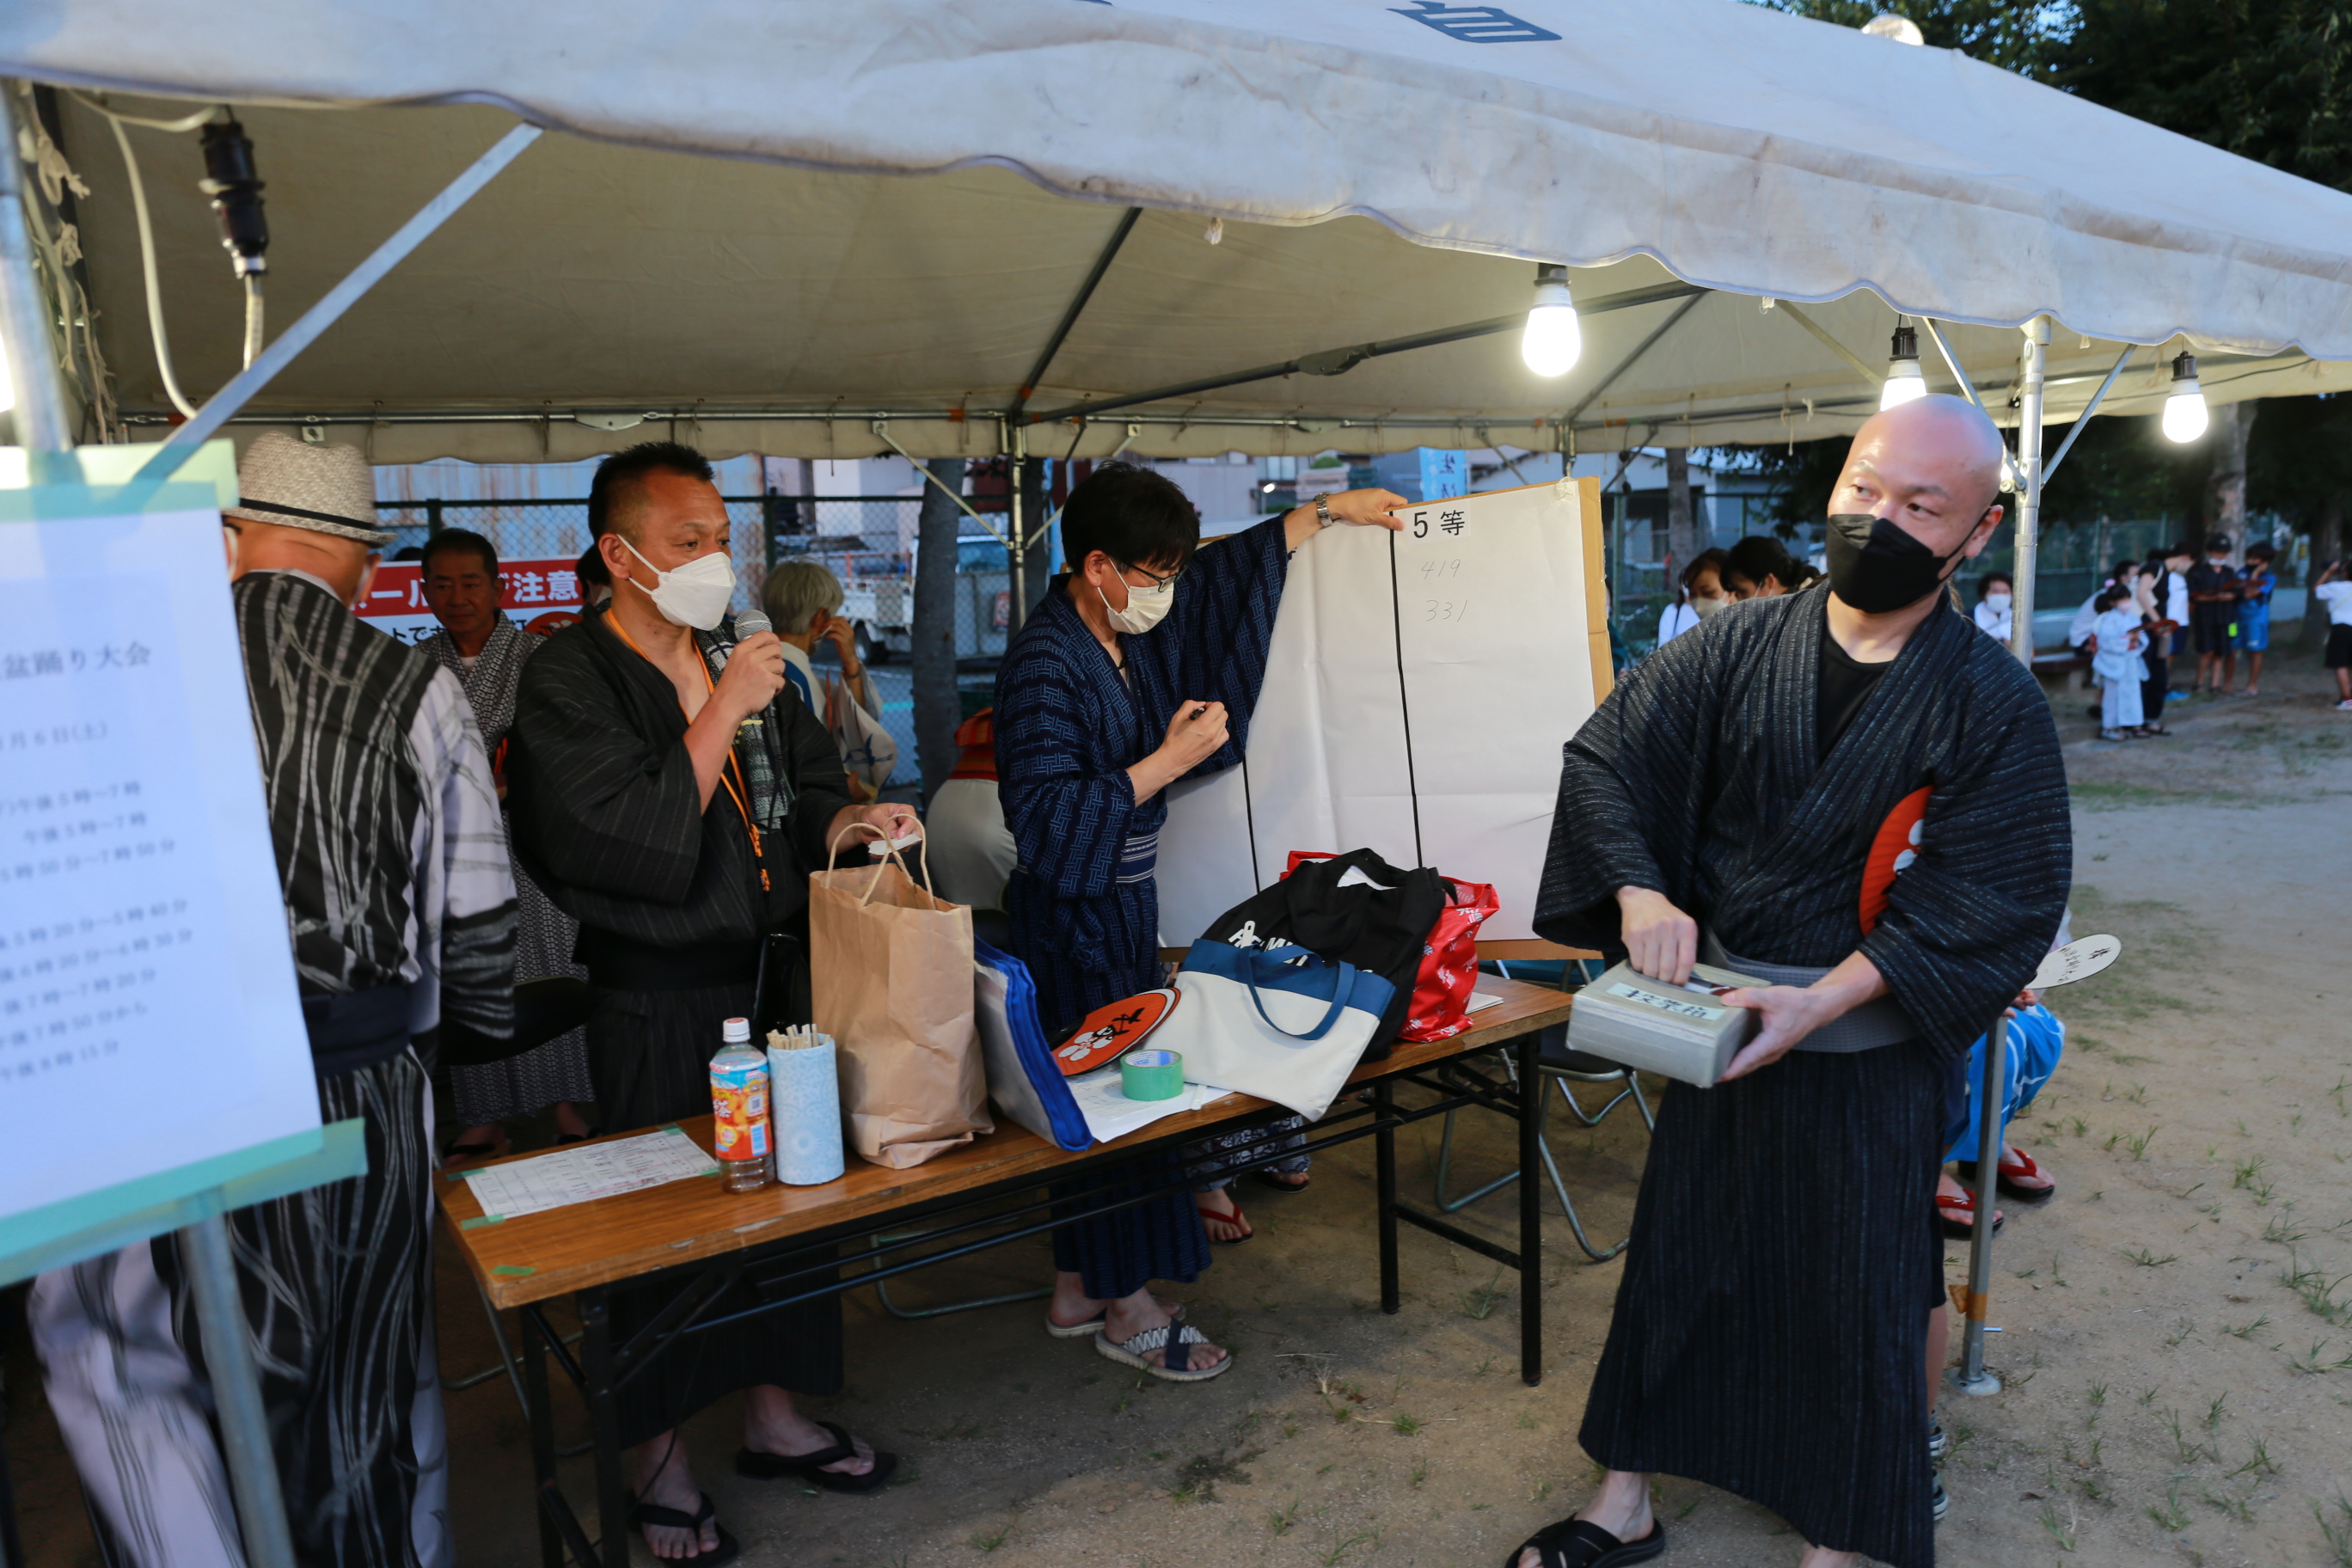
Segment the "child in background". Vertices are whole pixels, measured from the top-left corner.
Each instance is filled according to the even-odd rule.
[[[2311,597],[2326,606],[2330,624],[2324,662],[2336,679],[2339,697],[2336,709],[2352,713],[2352,579],[2348,579],[2343,559],[2329,563],[2314,580]]]
[[[2095,600],[2098,612],[2094,626],[2097,648],[2093,667],[2102,684],[2101,740],[2111,742],[2137,739],[2143,721],[2142,684],[2147,674],[2140,651],[2146,641],[2136,603],[2128,589],[2116,586],[2103,590]]]
[[[2245,551],[2246,562],[2240,586],[2241,599],[2238,608],[2236,647],[2248,655],[2248,685],[2238,694],[2246,698],[2259,695],[2259,685],[2268,643],[2271,605],[2275,586],[2274,547],[2266,542],[2250,544]]]

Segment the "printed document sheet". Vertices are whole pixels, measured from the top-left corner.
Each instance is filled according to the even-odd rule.
[[[611,1142],[571,1147],[529,1159],[465,1172],[465,1176],[488,1218],[511,1218],[656,1186],[678,1180],[719,1173],[718,1163],[677,1127]]]

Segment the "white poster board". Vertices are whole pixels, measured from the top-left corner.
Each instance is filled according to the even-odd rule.
[[[320,1127],[319,1112],[227,585],[216,510],[0,521],[0,1217],[80,1198],[97,1191]]]
[[[1403,531],[1336,526],[1313,536],[1293,559],[1274,633],[1265,680],[1250,724],[1245,766],[1174,786],[1156,869],[1163,945],[1185,946],[1225,910],[1281,876],[1291,849],[1341,851],[1368,846],[1396,866],[1432,865],[1454,879],[1496,885],[1501,910],[1481,931],[1484,940],[1528,939],[1558,790],[1560,750],[1607,691],[1610,668],[1599,565],[1599,504],[1594,481],[1566,480],[1409,508]]]

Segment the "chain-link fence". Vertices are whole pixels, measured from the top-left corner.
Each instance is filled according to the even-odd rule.
[[[802,497],[772,495],[726,497],[740,586],[734,609],[749,607],[772,567],[785,560],[814,560],[830,569],[844,585],[844,616],[853,623],[860,658],[870,668],[883,705],[882,720],[900,746],[893,785],[919,782],[908,656],[912,649],[918,497]],[[395,535],[385,558],[415,562],[432,535],[451,529],[466,529],[488,538],[504,563],[524,563],[551,572],[575,561],[590,545],[586,498],[520,498],[500,500],[421,500],[378,502],[381,525]],[[958,546],[953,606],[958,682],[966,713],[984,704],[1012,627],[1011,574],[1007,551],[967,519]],[[833,662],[830,646],[821,644],[814,658],[821,668]]]

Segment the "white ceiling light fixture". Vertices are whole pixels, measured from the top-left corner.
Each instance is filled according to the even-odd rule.
[[[1907,324],[1899,324],[1892,337],[1889,371],[1884,384],[1879,407],[1883,412],[1926,395],[1927,390],[1920,370],[1916,331]]]
[[[1572,300],[1564,264],[1542,264],[1538,267],[1533,300],[1526,321],[1521,346],[1523,361],[1538,376],[1556,377],[1571,370],[1581,355],[1580,323]]]
[[[2200,384],[2195,355],[2185,351],[2173,360],[2171,390],[2161,415],[2161,428],[2168,438],[2179,444],[2197,440],[2207,431],[2210,420],[2209,409]]]
[[[1906,45],[1925,47],[1925,37],[1916,23],[1895,13],[1879,13],[1859,29],[1866,35],[1891,39]]]

